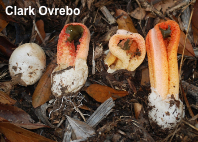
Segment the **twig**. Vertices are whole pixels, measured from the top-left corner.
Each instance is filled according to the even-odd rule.
[[[164,142],[167,141],[171,137],[172,140],[173,136],[181,129],[181,127],[180,128],[177,127],[181,124],[181,121],[177,124],[177,126],[175,127],[176,129],[172,131],[162,142]],[[178,129],[177,128],[178,128]],[[172,136],[172,137],[171,136]]]
[[[184,98],[184,100],[185,102],[190,115],[192,116],[190,117],[194,117],[194,113],[192,111],[188,101],[185,93],[181,83],[180,82],[180,86],[182,93],[182,94]]]
[[[90,81],[96,82],[97,83],[101,85],[108,86],[106,84],[100,81],[98,81],[90,79]]]
[[[130,79],[127,78],[127,81],[130,87],[131,90],[132,88],[134,95],[138,92],[137,91],[134,85],[130,80]]]
[[[181,59],[179,73],[180,73],[179,76],[179,80],[181,80],[181,70],[183,62],[184,54],[184,53],[186,46],[187,38],[188,34],[191,21],[194,9],[193,7],[189,21],[188,27],[185,39],[184,46],[182,54],[182,58]]]
[[[191,124],[183,120],[181,121],[183,122],[191,127],[197,131],[198,131],[198,128],[197,128]]]
[[[188,122],[196,120],[198,118],[198,114],[196,115],[187,121],[190,121]]]
[[[95,23],[95,22],[98,12],[99,9],[97,9],[96,15],[95,15],[93,23]]]
[[[108,22],[110,25],[115,23],[116,22],[115,18],[114,18],[106,7],[107,6],[102,6],[100,9],[104,16],[107,18]]]
[[[46,46],[46,45],[39,31],[35,22],[35,20],[33,20],[33,24],[35,28],[35,29],[39,36],[41,40],[43,45]]]
[[[142,8],[151,10],[151,12],[157,15],[165,20],[166,20],[165,16],[159,11],[152,6],[154,5],[150,5],[146,0],[139,0],[140,5],[141,3]]]
[[[0,79],[2,79],[8,75],[8,69],[6,69],[1,72],[0,73]]]
[[[142,27],[141,22],[142,24],[141,20],[142,22],[141,18],[140,21],[137,23],[139,24],[142,31],[144,35],[145,38],[146,34]],[[140,0],[136,0],[136,1],[138,4],[140,8],[141,9],[142,9],[141,5],[139,1]]]
[[[181,127],[177,129],[173,132],[171,139],[170,138],[170,142],[171,142],[173,138],[178,131],[180,131]]]
[[[69,23],[71,15],[68,15],[66,21],[65,20],[65,25]]]
[[[108,76],[106,76],[106,78],[112,88],[115,89],[112,84]]]
[[[75,110],[80,114],[84,121],[85,123],[86,121],[86,120],[84,116],[77,106],[74,104],[75,103],[71,101],[71,102],[73,105]]]
[[[59,123],[58,123],[56,127],[59,128],[57,127],[61,127],[60,126],[64,121],[63,117]]]
[[[177,9],[179,9],[179,8],[184,6],[188,4],[188,2],[186,1],[184,1],[180,3],[175,6],[172,7],[167,10],[166,13],[173,21],[172,15],[171,17],[170,12],[172,12]]]
[[[187,88],[187,94],[190,95],[195,98],[196,102],[197,105],[198,103],[198,87],[192,84],[189,84],[189,83],[185,81],[181,81],[183,88]]]
[[[95,72],[95,56],[94,52],[95,54],[94,47],[94,43],[92,43],[93,47],[93,51],[92,64],[92,73],[94,76]]]
[[[156,142],[154,140],[143,126],[136,121],[132,119],[133,120],[131,120],[133,125],[134,125],[143,131],[143,134],[146,139],[147,137],[147,141],[154,142]]]

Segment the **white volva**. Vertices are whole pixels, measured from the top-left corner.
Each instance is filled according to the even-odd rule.
[[[148,98],[149,104],[148,104],[151,109],[149,112],[148,116],[149,116],[151,122],[155,122],[164,129],[169,128],[167,129],[171,129],[175,127],[177,123],[181,121],[185,114],[184,113],[184,108],[183,104],[180,99],[175,100],[174,98],[171,98],[171,95],[167,95],[167,97],[164,101],[158,92],[154,89],[152,87],[152,91]]]
[[[20,74],[21,76],[21,80],[27,85],[31,85],[38,81],[43,73],[46,65],[46,57],[44,52],[42,48],[38,45],[34,43],[26,43],[16,48],[13,52],[9,60],[9,68],[10,76],[13,77]]]
[[[61,96],[63,94],[74,93],[78,91],[82,88],[85,83],[88,76],[88,67],[85,60],[78,58],[80,59],[76,59],[75,66],[76,67],[68,67],[64,64],[57,65],[59,66],[55,68],[52,74],[51,80],[52,84],[51,90],[53,94],[57,97]]]

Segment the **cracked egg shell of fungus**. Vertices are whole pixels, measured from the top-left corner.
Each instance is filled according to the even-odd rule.
[[[46,63],[46,57],[44,52],[42,48],[38,45],[34,43],[26,43],[16,48],[11,55],[10,59],[9,60],[9,69],[10,75],[12,78],[17,75],[21,75],[21,80],[26,84],[19,84],[22,85],[31,85],[35,83],[39,80],[43,73],[45,69]]]

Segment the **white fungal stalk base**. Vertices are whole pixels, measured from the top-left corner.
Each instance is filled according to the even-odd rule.
[[[175,127],[178,122],[184,117],[184,108],[183,104],[179,98],[175,98],[170,96],[172,95],[167,95],[167,99],[163,100],[162,98],[156,90],[152,88],[152,91],[148,98],[149,104],[148,104],[151,109],[148,114],[149,117],[151,122],[154,122],[158,124],[163,129],[167,129],[165,128],[171,129]]]
[[[88,67],[86,63],[86,60],[80,59],[76,59],[75,65],[76,66],[71,68],[69,67],[68,69],[67,65],[63,64],[57,65],[59,66],[55,68],[52,74],[51,80],[52,84],[51,90],[54,96],[55,95],[57,97],[68,94],[69,93],[75,93],[81,89],[85,83],[88,76]]]

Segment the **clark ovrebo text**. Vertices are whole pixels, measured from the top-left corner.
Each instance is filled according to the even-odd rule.
[[[39,9],[39,14],[42,15],[47,15],[45,14],[49,13],[49,15],[70,15],[74,14],[75,15],[79,15],[80,13],[80,9],[78,8],[73,9],[68,7],[67,5],[65,8],[48,8],[45,6],[40,6]],[[35,15],[35,8],[33,8],[30,6],[27,8],[17,8],[17,6],[7,6],[5,10],[6,14],[9,15]]]

